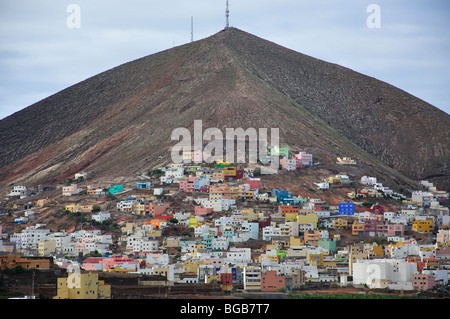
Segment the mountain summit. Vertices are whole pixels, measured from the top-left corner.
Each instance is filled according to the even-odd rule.
[[[0,121],[0,179],[2,186],[26,182],[35,184],[60,182],[80,171],[94,171],[96,176],[113,177],[145,173],[161,162],[161,157],[169,158],[168,149],[176,143],[170,139],[173,129],[180,127],[192,129],[194,120],[203,120],[203,127],[280,128],[280,143],[296,149],[308,148],[332,156],[348,156],[356,158],[378,173],[400,181],[426,179],[445,189],[449,190],[450,116],[429,104],[391,85],[341,66],[323,61],[294,51],[234,28],[227,28],[210,37],[147,56],[124,64],[85,80],[32,105]]]

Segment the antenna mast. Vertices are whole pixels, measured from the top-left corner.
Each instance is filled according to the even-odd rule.
[[[193,16],[191,16],[191,42],[193,42]]]
[[[227,0],[226,3],[226,12],[225,10],[226,16],[226,28],[229,28],[229,11],[230,13],[229,8],[229,1]]]

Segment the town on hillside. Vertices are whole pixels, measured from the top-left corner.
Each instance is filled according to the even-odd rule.
[[[338,156],[331,164],[340,168],[340,172],[314,180],[300,192],[289,188],[283,180],[296,180],[297,185],[302,185],[302,175],[325,164],[314,160],[313,155],[305,151],[293,152],[287,147],[279,147],[280,171],[273,174],[261,174],[261,168],[268,163],[263,160],[254,165],[236,164],[226,162],[166,164],[141,175],[121,181],[106,181],[96,178],[94,172],[79,172],[64,182],[54,185],[13,185],[8,194],[2,194],[0,202],[0,281],[9,283],[0,288],[0,296],[63,299],[100,299],[160,296],[174,298],[194,295],[238,298],[253,294],[292,296],[313,291],[368,293],[375,292],[406,295],[449,296],[450,248],[450,219],[448,194],[426,181],[418,181],[416,189],[403,193],[391,189],[379,181],[377,176],[347,174],[350,168],[358,165],[356,159]],[[32,280],[8,280],[5,274],[28,278],[33,275]],[[44,283],[35,272],[53,274]]]

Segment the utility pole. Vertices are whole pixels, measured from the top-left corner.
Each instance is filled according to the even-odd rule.
[[[226,3],[226,12],[225,10],[226,16],[226,28],[229,28],[229,12],[230,14],[229,7],[229,1],[227,0]]]

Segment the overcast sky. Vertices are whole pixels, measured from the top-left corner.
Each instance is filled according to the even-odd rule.
[[[163,1],[139,0],[0,0],[0,119],[96,74],[135,59],[190,42],[191,34],[191,16],[194,16],[194,40],[205,38],[218,32],[225,27],[225,0],[167,0]],[[230,25],[299,52],[330,62],[339,64],[391,84],[426,101],[450,114],[450,1],[446,0],[230,0]],[[376,10],[372,9],[371,4],[377,5]]]

